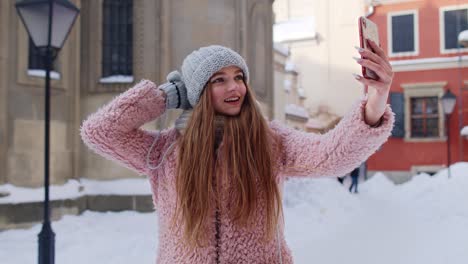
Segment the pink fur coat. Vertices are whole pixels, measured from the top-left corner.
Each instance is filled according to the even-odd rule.
[[[209,235],[213,238],[208,246],[192,249],[186,246],[182,239],[182,224],[175,228],[168,228],[176,205],[175,175],[177,147],[171,149],[158,169],[154,170],[147,168],[146,157],[155,137],[159,132],[159,136],[150,156],[150,161],[153,166],[161,161],[163,155],[177,137],[177,130],[172,128],[157,132],[144,130],[139,127],[157,118],[165,112],[165,100],[162,93],[152,81],[143,80],[120,95],[86,119],[81,128],[81,137],[85,144],[95,152],[143,175],[147,175],[151,185],[154,204],[159,220],[159,244],[156,263],[163,264],[201,263],[205,264],[220,263],[281,263],[286,264],[293,263],[292,255],[284,237],[284,227],[281,220],[278,229],[278,234],[273,241],[266,243],[261,242],[265,224],[265,213],[261,206],[254,216],[256,225],[251,230],[245,230],[234,225],[226,214],[230,207],[228,181],[223,187],[227,191],[220,194],[221,201],[217,219],[214,212],[206,225]],[[364,122],[363,115],[366,99],[360,99],[334,129],[323,135],[306,133],[288,128],[275,121],[269,123],[274,132],[279,135],[284,147],[277,165],[279,169],[277,180],[281,191],[285,177],[306,176],[310,177],[341,176],[348,173],[369,157],[389,138],[394,122],[394,115],[388,105],[383,117],[383,123],[374,129]]]

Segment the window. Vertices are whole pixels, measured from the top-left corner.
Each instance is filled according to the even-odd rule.
[[[27,72],[29,76],[41,77],[45,77],[46,73],[45,56],[44,51],[39,50],[34,44],[31,38],[28,38],[28,68]],[[60,79],[60,74],[54,70],[59,67],[57,67],[57,58],[52,63],[51,67],[50,78],[53,79]]]
[[[28,69],[40,69],[44,70],[45,68],[44,57],[41,53],[39,49],[34,46],[33,41],[29,38],[29,42],[28,64]]]
[[[439,124],[438,101],[438,97],[421,97],[419,98],[411,98],[411,136],[416,138],[435,137],[439,137]]]
[[[418,55],[419,50],[418,21],[418,15],[417,11],[403,11],[405,12],[389,13],[388,18],[388,31],[389,33],[388,44],[390,51],[390,56],[401,56]]]
[[[125,76],[129,76],[133,75],[132,63],[133,59],[132,53],[133,49],[132,43],[133,41],[133,15],[132,17],[133,4],[133,0],[104,0],[103,5],[103,35],[102,58],[102,76],[105,77],[121,75]]]
[[[444,93],[447,82],[432,82],[428,83],[411,83],[401,84],[403,91],[403,99],[400,93],[391,93],[391,102],[392,106],[396,106],[395,111],[396,117],[394,131],[392,131],[392,136],[397,137],[404,137],[404,141],[415,142],[444,141],[446,138],[444,127],[445,118],[440,100]]]
[[[35,47],[33,42],[31,38],[29,38],[29,44],[28,50],[29,48],[28,57],[28,69],[36,69],[45,70],[45,63],[44,56],[39,49]],[[52,63],[51,70],[55,70],[55,63]]]
[[[462,48],[462,46],[458,44],[458,34],[463,31],[468,29],[468,6],[460,8],[461,7],[446,7],[441,9],[440,15],[441,27],[440,25],[441,33],[441,53],[449,53],[455,51],[459,48]]]

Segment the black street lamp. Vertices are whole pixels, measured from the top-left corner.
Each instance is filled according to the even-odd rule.
[[[79,9],[67,0],[21,0],[16,2],[15,7],[33,43],[41,52],[44,56],[46,70],[45,81],[45,133],[44,186],[45,191],[43,221],[42,229],[38,236],[39,240],[39,264],[54,264],[55,246],[55,235],[51,227],[50,220],[49,193],[49,153],[50,107],[50,72],[53,61],[62,47],[79,13]]]
[[[465,31],[460,32],[458,36],[458,43],[462,46],[466,48],[467,46],[468,48],[468,30],[463,30]]]
[[[446,119],[447,142],[447,161],[448,175],[449,179],[451,177],[450,166],[450,124],[449,120],[452,113],[454,109],[454,107],[456,103],[456,96],[449,90],[448,89],[442,97],[442,103],[443,109]]]

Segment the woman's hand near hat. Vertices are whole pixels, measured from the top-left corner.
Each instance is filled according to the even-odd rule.
[[[192,108],[188,100],[186,87],[182,80],[181,81],[181,77],[180,72],[174,71],[169,73],[167,77],[167,82],[163,84],[158,87],[159,89],[163,90],[166,95],[166,109],[190,109]]]

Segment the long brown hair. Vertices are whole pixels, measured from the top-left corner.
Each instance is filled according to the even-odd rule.
[[[266,226],[264,240],[270,240],[275,233],[279,218],[282,214],[282,208],[280,192],[275,179],[275,165],[274,146],[280,147],[279,142],[270,129],[256,102],[254,94],[246,83],[247,90],[244,101],[238,116],[225,116],[222,153],[223,161],[216,161],[215,134],[215,119],[216,115],[209,90],[211,86],[207,84],[183,134],[178,140],[179,152],[177,166],[176,187],[177,195],[176,214],[172,220],[182,219],[185,239],[191,246],[202,246],[206,240],[206,223],[214,209],[219,203],[217,188],[220,175],[215,175],[215,162],[223,164],[223,176],[229,175],[234,193],[232,210],[230,216],[234,223],[242,227],[248,227],[250,218],[259,205],[260,195],[266,202]]]

